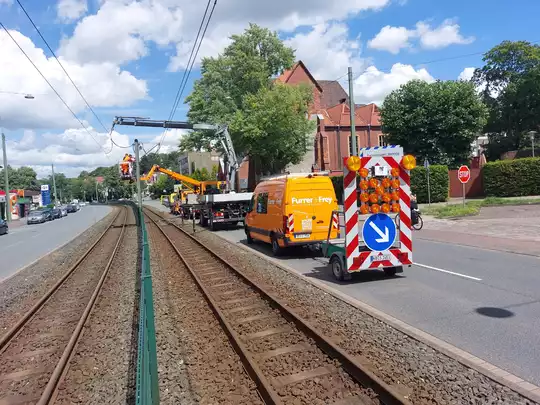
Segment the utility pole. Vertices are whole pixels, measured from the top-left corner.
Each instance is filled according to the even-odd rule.
[[[99,202],[98,187],[98,183],[96,179],[96,198],[97,202]]]
[[[138,139],[134,139],[135,155],[136,172],[137,194],[137,199],[139,207],[140,212],[139,213],[141,216],[141,221],[142,219],[142,194],[141,190],[140,169],[140,161],[139,157],[140,153],[140,147]]]
[[[349,94],[350,119],[351,131],[350,129],[351,137],[352,148],[351,155],[356,157],[358,154],[357,141],[355,131],[355,106],[353,88],[353,76],[352,67],[348,67]]]
[[[52,172],[53,190],[54,197],[55,203],[55,205],[58,205],[57,194],[56,184],[55,180],[54,165],[55,164],[51,164]]]
[[[5,135],[2,130],[1,138],[2,137],[3,158],[4,174],[4,187],[6,198],[5,206],[6,208],[6,221],[9,222],[11,221],[11,202],[9,190],[9,181],[8,170],[7,153],[6,146]]]

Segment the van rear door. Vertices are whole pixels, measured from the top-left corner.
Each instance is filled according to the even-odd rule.
[[[292,214],[294,219],[294,230],[290,241],[301,242],[302,240],[309,241],[317,241],[326,240],[333,210],[337,210],[337,204],[332,183],[327,179],[313,178],[311,179],[300,179],[291,182],[290,188],[288,194],[288,214]],[[334,233],[331,237],[335,237]]]

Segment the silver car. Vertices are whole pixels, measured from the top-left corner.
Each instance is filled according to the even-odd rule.
[[[34,224],[43,223],[47,221],[47,217],[45,213],[40,210],[36,210],[38,211],[30,211],[30,212],[27,218],[27,224]]]
[[[61,206],[60,208],[61,212],[61,216],[64,217],[68,215],[67,208],[66,206]]]

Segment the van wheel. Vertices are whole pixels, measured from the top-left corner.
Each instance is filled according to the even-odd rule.
[[[246,230],[245,232],[246,236],[247,243],[249,244],[253,244],[254,242],[253,238],[251,236],[250,232]]]
[[[335,278],[339,281],[348,281],[352,279],[352,277],[349,273],[345,271],[343,262],[340,257],[334,255],[331,259],[330,262],[330,266],[333,274]]]
[[[274,256],[280,256],[282,252],[282,249],[279,245],[278,240],[276,236],[272,236],[272,252]]]
[[[384,268],[384,272],[385,276],[390,277],[392,277],[396,276],[397,270],[398,272],[398,267],[390,267],[388,268]]]

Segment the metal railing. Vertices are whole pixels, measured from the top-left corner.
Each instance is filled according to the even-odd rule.
[[[136,405],[159,405],[159,390],[157,364],[156,339],[153,300],[152,283],[150,261],[150,254],[147,231],[145,226],[143,214],[141,209],[137,207],[137,219],[141,230],[142,252],[141,260],[139,318],[138,343],[136,387]]]

